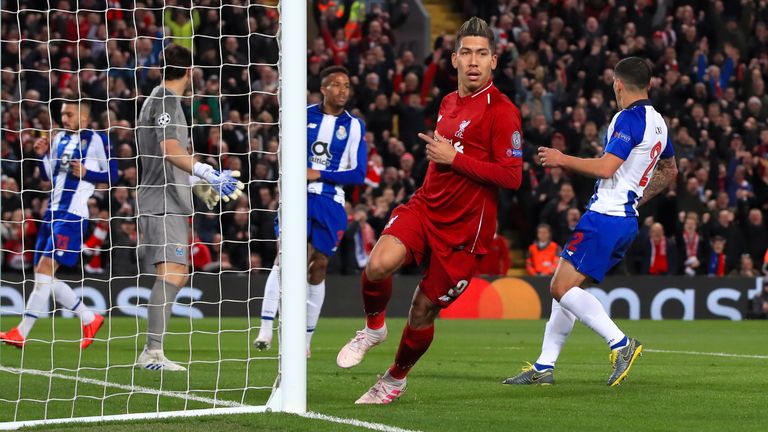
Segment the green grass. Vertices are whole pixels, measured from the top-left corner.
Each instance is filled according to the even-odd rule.
[[[308,403],[310,411],[422,431],[599,430],[621,427],[637,430],[677,430],[720,431],[738,426],[740,430],[763,430],[765,423],[764,408],[768,393],[768,359],[725,357],[646,352],[622,387],[608,388],[605,383],[610,371],[608,352],[600,338],[578,324],[559,360],[555,387],[513,387],[500,385],[500,380],[517,372],[524,362],[536,360],[541,343],[544,321],[438,321],[434,344],[409,376],[408,392],[392,406],[359,407],[352,403],[386,370],[394,355],[404,320],[389,320],[390,338],[384,345],[371,352],[362,365],[347,371],[334,365],[337,351],[362,323],[362,319],[322,319],[313,343],[313,357],[309,360]],[[250,361],[193,365],[189,376],[156,373],[129,368],[144,338],[136,339],[135,319],[111,319],[111,334],[120,338],[94,344],[79,357],[77,321],[56,319],[56,338],[74,340],[53,345],[33,341],[24,351],[23,367],[49,371],[55,365],[57,373],[71,375],[78,364],[95,370],[80,369],[80,376],[122,384],[169,390],[209,390],[227,388],[217,397],[247,404],[264,404],[270,391],[254,389],[242,391],[246,378],[249,387],[272,386],[277,366],[274,350],[267,353],[250,352]],[[211,405],[170,397],[142,394],[126,395],[127,391],[59,379],[15,374],[0,371],[0,399],[17,400],[21,382],[22,403],[0,402],[0,421],[36,419],[46,414],[51,417],[98,415],[103,407],[105,414],[191,408],[207,408]],[[623,321],[620,326],[651,349],[733,353],[768,356],[765,322],[684,321]],[[358,428],[282,414],[259,414],[103,425],[93,429],[101,431],[180,430],[188,431],[287,430],[346,431]],[[219,337],[215,334],[171,335],[166,340],[166,353],[171,359],[186,360],[191,344],[194,360],[215,360],[219,357],[246,359],[251,338],[246,319],[224,319],[220,327],[230,330]],[[0,348],[0,366],[20,368],[22,351],[6,346]],[[41,319],[31,337],[50,341],[51,324]],[[216,331],[219,325],[215,319],[193,321],[195,330]],[[170,330],[183,333],[189,329],[188,319],[174,319]],[[197,395],[213,398],[214,392],[197,391]],[[122,365],[104,372],[108,356],[111,365]],[[27,400],[57,399],[46,404]],[[76,426],[61,426],[58,430],[75,430]],[[2,328],[13,324],[5,317]]]

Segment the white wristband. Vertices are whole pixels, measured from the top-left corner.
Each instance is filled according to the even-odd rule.
[[[193,166],[193,174],[198,177],[202,179],[206,179],[209,174],[214,171],[213,167],[205,163],[200,162],[196,162]]]

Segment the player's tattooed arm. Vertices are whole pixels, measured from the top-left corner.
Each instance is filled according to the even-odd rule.
[[[643,196],[638,203],[638,206],[643,205],[668,187],[672,182],[676,180],[678,171],[674,156],[670,158],[659,160],[656,168],[647,187],[644,192]]]

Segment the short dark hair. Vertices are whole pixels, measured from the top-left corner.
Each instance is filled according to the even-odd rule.
[[[325,87],[326,79],[332,75],[337,73],[341,73],[349,77],[349,73],[348,69],[342,66],[338,66],[334,65],[335,66],[330,66],[323,69],[320,74],[321,80],[322,85]]]
[[[495,53],[495,34],[485,20],[474,16],[463,23],[456,35],[455,45],[456,49],[461,45],[461,41],[464,37],[475,36],[483,37],[488,39],[491,53]]]
[[[92,110],[92,105],[90,99],[83,98],[79,99],[72,98],[68,98],[63,100],[62,105],[77,105],[81,108],[84,107],[90,113]]]
[[[187,71],[192,65],[192,53],[186,48],[178,45],[172,44],[164,48],[164,61],[165,59],[164,76],[164,80],[176,80],[181,78],[185,75]]]
[[[639,57],[628,57],[618,62],[614,69],[614,75],[622,81],[631,90],[646,90],[650,85],[652,71],[650,66],[647,61]]]

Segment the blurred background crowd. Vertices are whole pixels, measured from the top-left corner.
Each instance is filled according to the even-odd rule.
[[[446,9],[445,15],[432,15],[432,28],[457,28],[468,16],[477,15],[490,22],[496,35],[498,63],[493,82],[522,110],[524,134],[524,181],[519,191],[502,191],[497,242],[483,264],[483,273],[547,275],[553,272],[559,252],[584,210],[594,187],[594,180],[537,165],[535,148],[548,145],[573,155],[592,158],[602,154],[607,126],[616,112],[611,69],[619,59],[632,55],[646,57],[653,68],[651,100],[667,121],[680,170],[679,178],[670,190],[640,209],[641,232],[626,260],[614,272],[620,274],[759,275],[768,261],[768,92],[768,1],[650,0],[444,0],[424,0],[424,7]],[[194,149],[198,157],[224,169],[239,169],[250,183],[247,195],[210,213],[200,206],[193,218],[194,264],[198,270],[270,268],[275,255],[273,219],[277,205],[278,87],[277,10],[239,0],[195,0],[193,9],[179,0],[80,0],[78,12],[69,1],[50,2],[56,8],[44,14],[48,2],[30,0],[19,13],[15,2],[3,2],[1,43],[3,265],[9,269],[22,269],[34,244],[36,222],[45,210],[47,184],[39,179],[31,143],[58,122],[59,98],[85,96],[97,101],[92,127],[107,130],[120,165],[120,178],[110,192],[104,186],[92,200],[88,251],[83,263],[88,272],[103,272],[117,258],[122,265],[111,272],[136,272],[122,261],[135,259],[135,188],[137,180],[134,135],[135,117],[145,97],[160,80],[162,37],[194,49],[193,96],[185,101]],[[408,200],[424,179],[427,163],[418,133],[432,131],[442,97],[456,89],[457,77],[450,63],[454,34],[435,30],[430,53],[397,39],[415,11],[413,0],[310,0],[311,29],[308,52],[308,103],[320,102],[320,71],[330,65],[344,65],[351,71],[352,93],[348,110],[366,121],[369,164],[366,185],[347,190],[349,226],[330,271],[358,273],[394,207]]]

